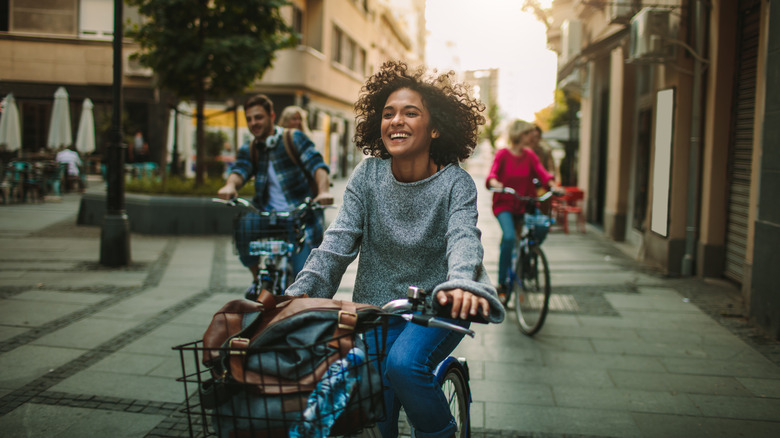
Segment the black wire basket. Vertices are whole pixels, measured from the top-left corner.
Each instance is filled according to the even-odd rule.
[[[230,345],[218,348],[205,348],[201,340],[173,347],[180,355],[182,376],[176,380],[184,383],[186,403],[183,412],[187,415],[190,436],[251,437],[278,437],[312,436],[312,429],[317,429],[319,434],[336,436],[356,433],[382,419],[384,415],[383,388],[381,377],[381,362],[384,355],[386,339],[381,321],[364,324],[355,332],[326,339],[313,344],[300,347],[271,347],[232,349]],[[235,361],[242,361],[243,375],[235,375]],[[298,363],[306,362],[305,366],[294,369],[288,366],[291,358]],[[373,345],[370,353],[367,344]],[[208,358],[219,357],[217,361]]]

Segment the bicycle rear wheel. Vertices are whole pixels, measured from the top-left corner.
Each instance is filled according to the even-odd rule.
[[[442,381],[442,390],[448,402],[450,410],[454,418],[457,425],[456,437],[465,438],[470,437],[469,398],[467,378],[462,367],[457,362],[453,362],[448,366]]]
[[[551,292],[549,268],[545,253],[537,246],[533,246],[528,249],[528,253],[518,259],[516,270],[519,281],[514,290],[515,313],[520,329],[524,334],[532,336],[541,329],[549,309],[549,301]]]

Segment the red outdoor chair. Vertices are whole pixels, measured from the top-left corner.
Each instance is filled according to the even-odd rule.
[[[561,210],[559,210],[559,217],[563,224],[564,231],[567,235],[569,232],[569,215],[573,214],[576,215],[576,220],[577,228],[583,233],[585,233],[585,219],[583,206],[584,200],[584,192],[580,189],[576,187],[564,187],[565,192],[564,203]]]

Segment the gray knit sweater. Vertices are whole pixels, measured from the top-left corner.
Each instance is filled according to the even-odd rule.
[[[480,240],[481,232],[477,227],[476,186],[471,176],[457,165],[448,165],[430,177],[413,183],[399,183],[391,173],[391,159],[367,158],[356,167],[347,185],[342,206],[334,222],[328,227],[321,245],[312,251],[303,269],[287,291],[288,296],[307,294],[314,297],[334,297],[347,266],[360,254],[353,295],[353,301],[381,306],[392,299],[405,298],[408,286],[416,286],[435,293],[441,290],[460,288],[488,299],[491,307],[490,321],[496,323],[503,321],[504,311],[483,265],[483,248]]]

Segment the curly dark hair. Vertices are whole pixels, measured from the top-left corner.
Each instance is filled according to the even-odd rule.
[[[467,85],[454,82],[455,73],[451,71],[439,75],[435,70],[429,76],[423,66],[411,71],[403,61],[386,61],[379,71],[370,77],[362,88],[359,99],[355,104],[356,124],[354,139],[356,145],[366,155],[383,158],[391,157],[381,140],[382,111],[390,94],[401,88],[407,88],[419,93],[426,108],[430,114],[430,123],[440,134],[438,138],[432,138],[430,156],[437,165],[444,165],[464,160],[469,157],[477,145],[479,125],[485,124],[485,117],[481,114],[485,109],[485,104],[470,96],[470,89]]]

